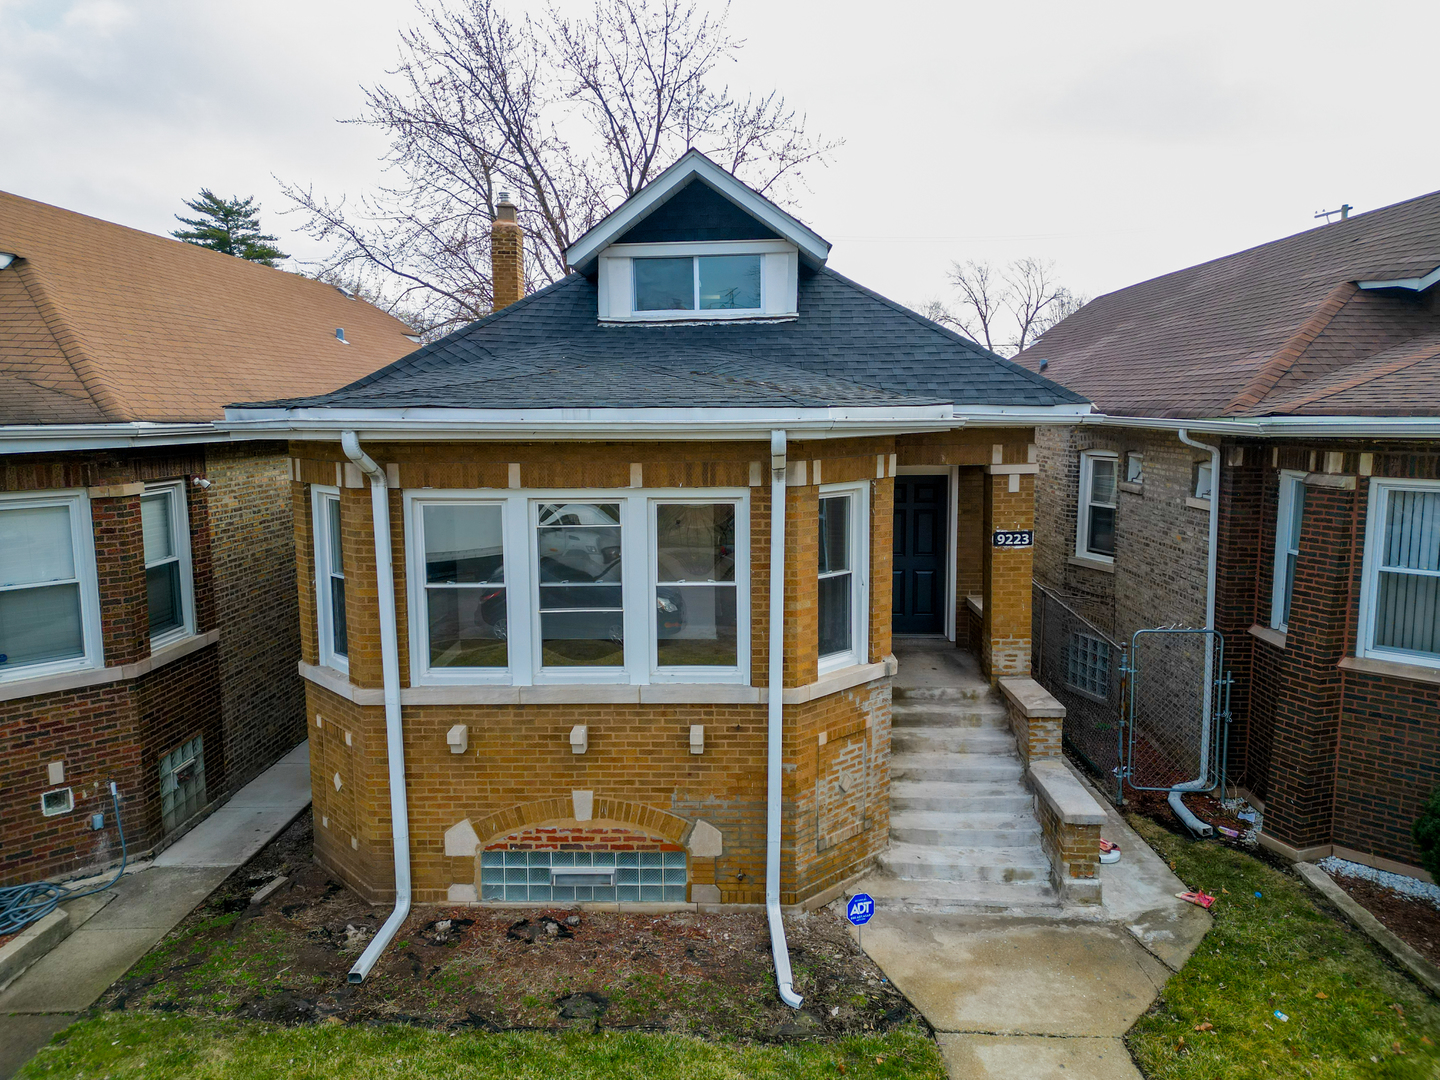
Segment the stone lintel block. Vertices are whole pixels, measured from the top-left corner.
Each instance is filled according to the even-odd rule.
[[[1034,792],[1059,818],[1065,825],[1090,825],[1098,827],[1106,821],[1105,810],[1067,768],[1061,758],[1034,760],[1029,767],[1027,775]]]
[[[446,857],[471,857],[476,854],[480,840],[468,818],[463,818],[444,832],[444,849]]]
[[[720,857],[723,853],[723,834],[715,827],[702,819],[697,820],[689,835],[686,845],[689,852],[692,856],[699,858]]]

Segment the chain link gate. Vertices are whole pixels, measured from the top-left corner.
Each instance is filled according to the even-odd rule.
[[[1164,791],[1177,787],[1206,791],[1225,782],[1231,676],[1225,671],[1223,638],[1217,631],[1169,628],[1143,629],[1134,633],[1128,646],[1118,641],[1053,592],[1037,583],[1034,587],[1034,678],[1065,706],[1064,739],[1106,783],[1107,792],[1116,804],[1124,803],[1124,789]]]
[[[1224,667],[1224,638],[1218,631],[1205,629],[1157,628],[1135,631],[1122,674],[1127,686],[1122,701],[1122,768],[1119,774],[1124,784],[1137,791],[1208,790],[1224,783],[1227,760],[1231,677]]]

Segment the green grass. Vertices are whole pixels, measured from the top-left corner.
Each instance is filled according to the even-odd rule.
[[[143,1078],[147,1080],[356,1080],[472,1080],[600,1080],[806,1080],[844,1075],[852,1080],[944,1080],[945,1071],[935,1044],[911,1026],[880,1036],[854,1037],[831,1043],[799,1043],[782,1046],[707,1042],[675,1035],[629,1034],[448,1033],[419,1028],[331,1025],[295,1029],[235,1020],[111,1013],[77,1023],[62,1033],[19,1074],[17,1080],[63,1077],[67,1080]]]
[[[1249,1078],[1433,1078],[1440,1074],[1440,1005],[1415,983],[1386,964],[1366,937],[1319,910],[1307,885],[1247,855],[1216,844],[1195,843],[1175,836],[1147,819],[1131,817],[1131,825],[1172,864],[1183,882],[1219,897],[1212,910],[1214,926],[1183,970],[1169,981],[1156,1008],[1137,1023],[1128,1036],[1130,1047],[1150,1080],[1245,1080]]]

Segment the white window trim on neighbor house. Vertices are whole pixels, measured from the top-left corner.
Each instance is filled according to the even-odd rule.
[[[0,587],[6,591],[21,591],[31,588],[74,583],[78,588],[83,655],[53,661],[34,663],[12,668],[8,663],[0,666],[0,684],[101,667],[103,660],[103,643],[101,629],[92,518],[89,500],[83,489],[39,493],[33,492],[0,494],[0,511],[44,507],[63,506],[68,509],[74,577],[41,583]]]
[[[331,599],[332,575],[330,533],[328,501],[333,499],[338,505],[340,498],[339,488],[331,486],[312,485],[312,529],[315,581],[318,651],[320,665],[348,674],[348,652],[341,654],[335,651],[334,630]],[[342,564],[336,576],[344,577]]]
[[[168,496],[168,521],[171,537],[171,557],[153,563],[146,561],[146,571],[167,561],[177,563],[180,593],[181,620],[179,625],[151,637],[151,652],[195,635],[195,626],[193,574],[188,509],[184,480],[146,485],[144,496],[163,494]],[[143,517],[142,513],[142,543],[143,539]]]
[[[1299,537],[1293,528],[1296,497],[1301,500],[1301,511],[1303,515],[1304,485],[1305,473],[1286,470],[1280,473],[1279,493],[1276,529],[1270,627],[1283,632],[1287,632],[1289,603],[1293,590],[1293,575],[1289,565],[1290,556],[1296,556],[1298,566]]]
[[[1357,636],[1357,656],[1394,663],[1440,669],[1440,652],[1426,653],[1375,646],[1379,584],[1384,552],[1387,510],[1390,497],[1397,492],[1414,491],[1440,494],[1440,480],[1372,479],[1370,483]],[[1409,571],[1422,576],[1440,576],[1440,571]]]
[[[866,664],[868,659],[869,599],[870,593],[869,584],[870,482],[821,485],[818,494],[820,500],[837,496],[848,496],[853,500],[847,523],[849,532],[851,585],[850,592],[851,624],[851,641],[849,649],[818,657],[818,674],[822,676],[841,669]],[[820,629],[817,609],[817,635]]]
[[[404,492],[411,686],[647,685],[671,683],[722,683],[748,685],[750,676],[749,491],[745,489],[620,489],[616,488],[494,491],[424,489]],[[616,504],[620,507],[622,605],[625,646],[623,667],[545,668],[542,663],[540,633],[540,576],[536,550],[539,506],[551,503]],[[730,504],[735,506],[735,576],[737,627],[737,664],[732,667],[660,667],[656,661],[656,507],[666,504]],[[508,649],[508,668],[434,668],[430,667],[423,515],[425,505],[493,505],[501,507]]]
[[[1088,450],[1080,452],[1080,460],[1076,527],[1075,558],[1113,565],[1115,555],[1089,551],[1090,535],[1090,509],[1092,502],[1093,463],[1097,460],[1109,460],[1115,463],[1117,493],[1118,487],[1120,463],[1118,454],[1111,451]],[[1095,505],[1115,510],[1118,519],[1118,499],[1109,504],[1100,503]]]
[[[637,322],[700,322],[793,317],[797,315],[798,248],[785,240],[750,240],[632,244],[615,244],[603,250],[598,263],[598,312],[600,321]],[[633,261],[639,258],[668,258],[755,254],[761,255],[761,303],[758,309],[724,309],[641,311],[635,310]]]

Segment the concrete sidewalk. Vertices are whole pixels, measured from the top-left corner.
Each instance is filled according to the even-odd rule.
[[[7,1080],[54,1034],[69,1024],[214,890],[234,869],[248,861],[310,804],[308,741],[296,747],[148,865],[127,872],[108,894],[114,898],[91,914],[69,936],[0,994],[0,1080]]]
[[[1185,963],[1211,925],[1209,914],[1174,897],[1184,886],[1103,797],[1096,797],[1108,812],[1103,836],[1122,845],[1122,862],[1101,868],[1103,901],[1098,910],[1077,908],[1055,919],[879,910],[864,930],[863,947],[934,1028],[953,1080],[1141,1080],[1121,1038],[1154,1000],[1170,974]]]

